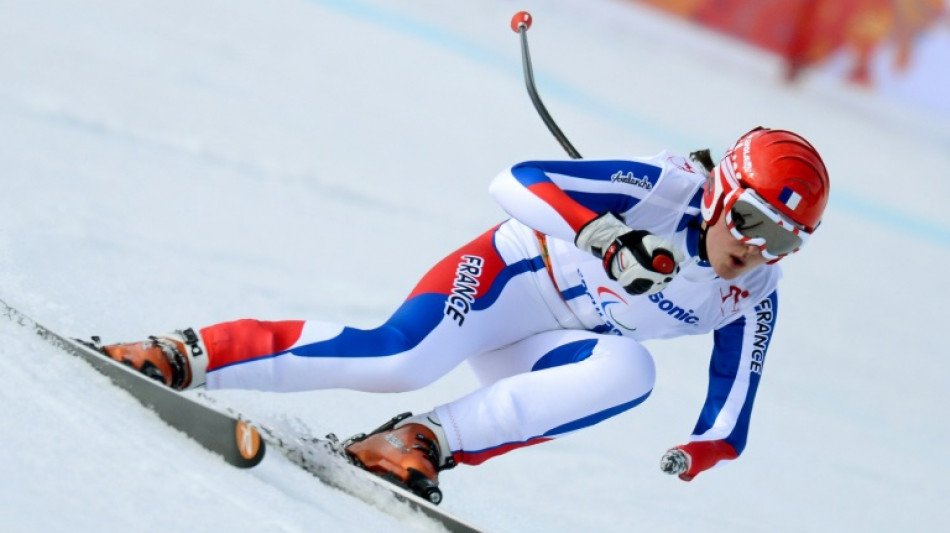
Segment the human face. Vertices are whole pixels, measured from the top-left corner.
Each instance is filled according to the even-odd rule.
[[[725,280],[731,280],[767,262],[759,246],[745,243],[735,238],[729,230],[724,216],[720,216],[716,223],[708,228],[705,241],[708,260],[718,276]]]

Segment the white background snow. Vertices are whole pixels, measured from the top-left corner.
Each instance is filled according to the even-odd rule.
[[[650,343],[660,374],[650,401],[589,431],[444,474],[445,508],[493,532],[652,531],[672,532],[935,531],[947,521],[950,351],[946,340],[950,253],[950,128],[814,75],[795,88],[783,85],[777,60],[629,3],[608,1],[264,0],[4,0],[0,9],[0,297],[61,333],[116,341],[238,318],[317,318],[370,328],[388,317],[431,263],[505,217],[485,189],[500,169],[522,160],[567,157],[541,124],[523,89],[518,38],[507,26],[512,13],[529,8],[536,20],[529,34],[540,90],[554,117],[586,158],[619,157],[711,147],[716,155],[757,124],[798,130],[819,146],[831,171],[834,189],[824,224],[804,253],[785,261],[780,317],[755,409],[748,447],[742,458],[686,484],[657,470],[661,453],[688,438],[705,395],[709,337]],[[7,532],[196,532],[412,531],[408,526],[320,484],[274,454],[250,471],[238,471],[173,431],[79,360],[47,346],[24,329],[0,319],[0,530]],[[473,389],[475,381],[464,365],[428,389],[398,396],[326,391],[282,395],[231,391],[214,396],[255,416],[297,416],[317,432],[365,432],[402,410],[427,410]]]

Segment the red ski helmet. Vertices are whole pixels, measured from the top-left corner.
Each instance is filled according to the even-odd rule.
[[[740,138],[726,154],[707,179],[701,209],[704,220],[710,225],[714,224],[722,214],[724,207],[739,189],[751,189],[772,208],[786,217],[807,234],[811,234],[819,225],[828,200],[830,185],[827,170],[817,150],[804,138],[790,131],[756,128]]]

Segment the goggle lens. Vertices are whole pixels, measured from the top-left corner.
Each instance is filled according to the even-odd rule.
[[[776,260],[801,248],[808,235],[779,213],[775,212],[749,190],[744,190],[735,200],[731,208],[727,213],[727,222],[730,230],[738,239],[763,248],[763,254],[767,259]]]

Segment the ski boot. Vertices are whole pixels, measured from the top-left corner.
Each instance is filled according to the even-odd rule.
[[[196,357],[202,356],[205,352],[202,341],[192,328],[158,336],[151,336],[144,341],[103,346],[98,337],[92,337],[92,343],[83,342],[117,361],[133,368],[148,377],[158,381],[175,390],[183,390],[197,387],[204,384],[205,380],[206,361],[195,361]]]
[[[455,462],[451,455],[440,423],[434,413],[413,416],[409,413],[402,413],[368,435],[359,434],[343,442],[343,449],[353,463],[437,505],[442,501],[442,493],[438,486],[438,472],[455,466]]]

